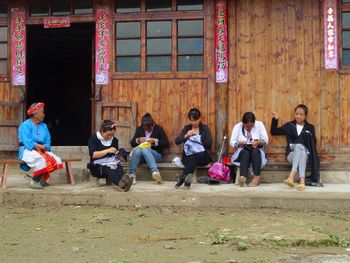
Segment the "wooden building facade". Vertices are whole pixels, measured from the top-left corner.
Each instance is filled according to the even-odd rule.
[[[310,109],[309,119],[316,127],[319,148],[323,162],[344,162],[350,157],[350,0],[337,0],[337,53],[340,57],[336,70],[326,70],[324,64],[324,16],[322,0],[229,0],[225,2],[227,14],[228,83],[217,83],[215,72],[215,18],[216,3],[224,1],[204,0],[93,0],[24,0],[20,1],[0,1],[0,151],[17,149],[17,126],[25,119],[24,110],[33,101],[46,101],[48,110],[46,121],[52,129],[53,143],[57,145],[86,145],[87,138],[97,127],[101,119],[108,118],[121,121],[121,136],[125,141],[145,112],[150,112],[158,124],[163,126],[171,143],[169,154],[179,153],[182,149],[173,143],[183,125],[187,123],[187,110],[197,106],[203,113],[203,121],[209,124],[215,139],[215,150],[225,134],[230,136],[233,125],[239,121],[244,112],[253,111],[269,130],[272,111],[276,111],[286,120],[293,118],[293,108],[300,103],[305,103]],[[13,10],[25,11],[26,39],[26,79],[24,85],[14,85],[11,78],[13,69]],[[96,17],[96,12],[101,6],[109,10],[108,76],[106,84],[96,84]],[[284,161],[284,139],[273,137],[267,150],[271,160]],[[49,17],[63,17],[70,26],[59,28],[43,28]]]

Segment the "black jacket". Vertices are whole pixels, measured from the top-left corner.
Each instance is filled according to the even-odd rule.
[[[152,145],[152,149],[162,154],[162,150],[169,147],[169,143],[166,135],[162,127],[156,124],[155,123],[151,136],[151,138],[155,138],[159,140],[158,142],[158,146]],[[130,142],[130,143],[132,147],[136,147],[139,145],[136,141],[137,138],[141,137],[145,137],[145,130],[141,127],[143,126],[139,126],[136,130],[134,136]]]
[[[281,127],[278,127],[278,120],[273,117],[271,124],[271,129],[270,131],[272,135],[285,135],[287,139],[286,155],[287,155],[291,152],[290,144],[296,143],[300,143],[304,145],[308,150],[310,154],[309,157],[309,161],[312,173],[311,176],[314,182],[319,182],[320,178],[319,167],[320,163],[316,146],[317,141],[314,127],[311,123],[306,122],[299,136],[298,137],[296,126],[296,121],[291,121],[285,124]]]
[[[199,131],[201,136],[201,141],[205,149],[210,150],[212,145],[212,137],[208,126],[204,124],[200,123],[199,127]],[[178,146],[179,145],[186,142],[189,139],[185,139],[185,135],[188,131],[192,129],[192,125],[191,124],[184,126],[184,127],[180,133],[175,140],[175,142]]]
[[[91,135],[89,139],[88,145],[90,158],[90,163],[93,163],[93,161],[99,159],[106,157],[110,157],[114,155],[115,154],[110,153],[102,157],[95,159],[92,157],[94,152],[96,151],[100,151],[113,147],[117,149],[118,151],[118,139],[114,137],[113,136],[112,142],[110,146],[104,146],[101,142],[97,137],[97,136],[96,132],[95,134]]]

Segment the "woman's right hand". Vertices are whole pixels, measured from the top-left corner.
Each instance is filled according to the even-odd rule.
[[[194,131],[193,130],[189,130],[185,135],[184,137],[187,139],[188,138],[192,136],[193,134],[194,136]]]
[[[277,112],[272,112],[273,119],[274,117],[277,121],[278,120],[278,116],[279,117]]]
[[[111,153],[114,154],[118,151],[117,150],[115,147],[111,147],[107,149],[106,148],[107,153]]]

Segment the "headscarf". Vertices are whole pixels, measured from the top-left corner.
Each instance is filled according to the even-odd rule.
[[[31,116],[44,108],[45,104],[46,103],[40,102],[39,103],[35,103],[31,105],[27,111],[27,115],[30,116]]]

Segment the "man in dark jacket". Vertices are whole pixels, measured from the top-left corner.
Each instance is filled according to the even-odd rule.
[[[130,143],[134,149],[132,150],[131,157],[130,176],[132,176],[134,180],[134,184],[136,184],[136,170],[139,163],[147,163],[151,171],[153,179],[159,183],[161,183],[161,176],[157,167],[157,163],[161,161],[163,149],[169,147],[169,143],[163,128],[155,123],[152,117],[148,112],[142,118],[141,122],[141,126],[136,129],[135,134]]]

